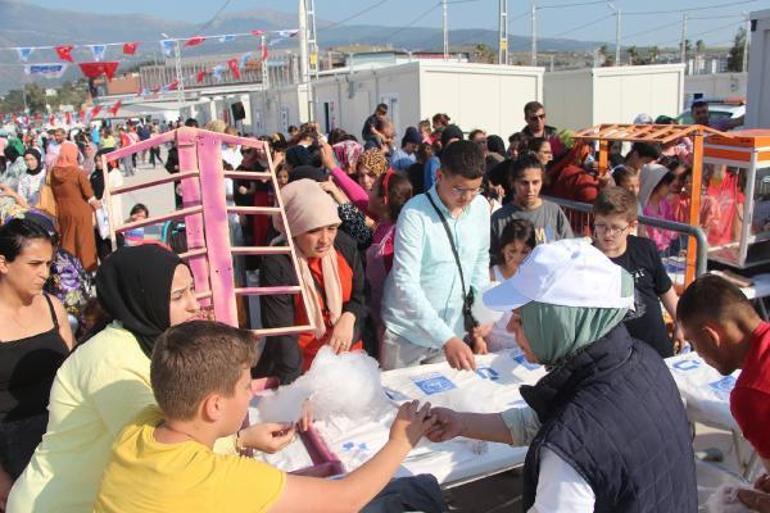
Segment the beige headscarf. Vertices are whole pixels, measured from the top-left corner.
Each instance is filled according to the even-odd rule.
[[[293,237],[318,228],[341,223],[336,204],[330,196],[322,190],[318,182],[307,179],[300,179],[286,185],[280,192],[284,205],[289,229]],[[331,323],[335,325],[342,312],[342,287],[339,273],[336,249],[332,248],[321,260],[324,293]],[[306,257],[297,250],[297,254],[300,270],[300,282],[309,300],[308,318],[314,323],[316,339],[320,339],[327,333],[323,318],[323,308]],[[278,222],[276,227],[285,234],[282,224]]]

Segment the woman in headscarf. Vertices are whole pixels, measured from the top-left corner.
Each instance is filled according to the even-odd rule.
[[[521,386],[521,394],[529,407],[512,409],[499,414],[470,414],[439,408],[433,410],[438,426],[427,436],[436,443],[460,436],[529,447],[524,467],[524,511],[528,513],[562,513],[670,511],[693,513],[698,509],[694,459],[688,422],[676,385],[666,365],[650,346],[631,338],[622,321],[633,302],[633,278],[586,241],[571,239],[537,246],[512,278],[484,294],[484,302],[493,309],[514,312],[510,326],[528,362],[545,364],[549,373],[533,386]]]
[[[347,175],[352,176],[356,174],[358,161],[363,151],[363,148],[361,144],[354,140],[344,140],[337,143],[332,146],[336,158],[339,164],[339,166]]]
[[[313,323],[315,330],[296,334],[268,337],[263,355],[255,371],[258,376],[276,376],[284,383],[289,383],[307,369],[322,346],[329,344],[337,353],[361,348],[360,334],[366,312],[365,301],[365,278],[362,263],[354,241],[338,230],[340,220],[334,200],[314,180],[302,179],[287,184],[280,192],[283,201],[289,228],[297,254],[301,276],[295,276],[290,256],[286,254],[266,255],[262,262],[260,277],[262,287],[301,285],[308,300],[307,313],[300,294],[263,297],[261,302],[263,327],[276,328]],[[276,226],[284,235],[274,243],[280,246],[287,246],[285,227],[279,221]]]
[[[97,255],[93,224],[93,211],[100,207],[100,203],[96,198],[87,176],[78,165],[78,150],[76,144],[69,142],[64,142],[61,146],[55,167],[51,171],[51,184],[57,206],[57,215],[60,227],[62,247],[77,257],[87,271],[94,271],[97,265]]]
[[[19,196],[24,202],[24,206],[28,206],[33,207],[37,206],[40,199],[40,190],[46,178],[46,173],[40,152],[36,149],[32,148],[26,150],[24,154],[24,160],[27,167],[26,173],[21,176],[19,180],[18,191]]]
[[[3,150],[3,155],[6,160],[6,165],[4,170],[0,174],[0,209],[5,209],[10,208],[19,202],[19,198],[17,192],[20,178],[23,176],[26,166],[22,154],[23,149],[19,150],[19,145],[15,144],[18,139],[10,139]]]

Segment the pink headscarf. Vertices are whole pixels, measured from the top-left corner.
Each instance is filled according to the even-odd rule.
[[[355,141],[349,140],[337,143],[332,147],[340,167],[344,170],[350,169],[355,170],[359,159],[363,151],[362,145]]]
[[[65,168],[74,167],[78,167],[78,155],[79,151],[77,146],[73,143],[65,140],[61,145],[56,162],[55,166]]]

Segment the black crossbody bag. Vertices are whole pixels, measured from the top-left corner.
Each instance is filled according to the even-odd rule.
[[[472,289],[466,288],[463,271],[461,265],[459,255],[446,219],[435,203],[430,193],[425,193],[433,208],[439,217],[442,223],[449,241],[459,273],[461,282],[463,298],[463,305],[462,309],[464,324],[464,328],[469,335],[478,324],[472,313],[472,306],[474,302],[474,294]],[[469,336],[466,340],[468,343]]]

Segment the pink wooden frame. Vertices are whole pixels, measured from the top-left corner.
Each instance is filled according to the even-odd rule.
[[[179,256],[188,262],[193,274],[199,302],[206,307],[213,307],[215,319],[234,326],[238,325],[236,299],[238,295],[269,295],[300,294],[306,311],[308,311],[309,300],[303,288],[298,286],[264,287],[246,287],[236,288],[233,271],[233,255],[252,255],[289,254],[299,284],[301,280],[294,242],[289,230],[282,199],[276,194],[278,207],[227,207],[224,178],[248,180],[271,180],[274,190],[278,190],[274,169],[267,143],[255,139],[245,138],[193,128],[184,127],[102,156],[102,167],[106,186],[103,201],[109,205],[112,196],[181,180],[183,207],[169,214],[154,216],[142,221],[122,224],[120,219],[112,219],[112,209],[107,209],[112,245],[115,250],[117,233],[181,217],[185,219],[188,250]],[[171,141],[176,141],[179,157],[179,174],[110,189],[107,163]],[[285,229],[287,241],[286,246],[266,247],[233,247],[229,239],[228,213],[248,215],[278,215]],[[263,150],[266,154],[269,172],[224,171],[222,166],[221,147],[224,142]],[[311,322],[305,325],[253,330],[259,336],[271,336],[299,333],[315,329]]]

